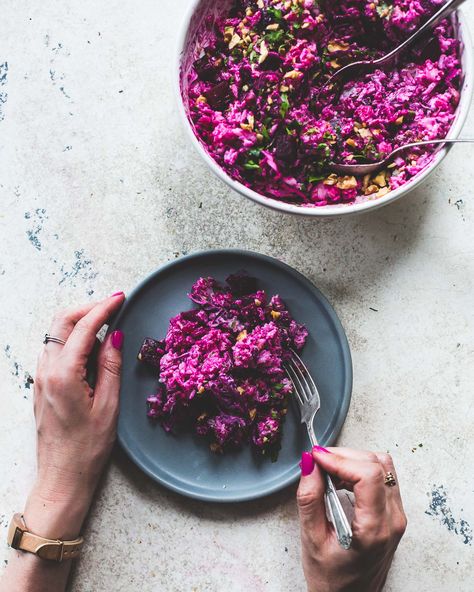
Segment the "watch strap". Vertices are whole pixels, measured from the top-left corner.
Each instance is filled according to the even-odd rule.
[[[66,560],[72,559],[78,556],[83,546],[83,537],[68,541],[55,540],[47,539],[29,532],[21,514],[15,514],[10,524],[8,535],[8,542],[11,547],[15,549],[35,554],[41,558],[47,560],[59,562]]]

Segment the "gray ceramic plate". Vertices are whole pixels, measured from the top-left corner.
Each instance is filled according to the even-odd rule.
[[[309,329],[309,338],[302,355],[319,387],[322,404],[315,421],[316,433],[321,444],[327,446],[335,440],[344,422],[350,401],[352,382],[352,369],[350,351],[344,331],[333,309],[324,296],[301,274],[277,260],[255,253],[236,250],[220,250],[194,254],[175,261],[161,268],[139,285],[126,301],[111,329],[119,328],[125,333],[124,362],[119,425],[119,441],[132,460],[148,475],[165,486],[184,495],[209,501],[232,502],[258,498],[288,486],[298,478],[301,452],[310,446],[298,418],[297,408],[290,408],[285,424],[281,451],[276,463],[264,458],[256,458],[247,447],[241,451],[220,456],[210,453],[207,443],[190,434],[175,436],[166,434],[160,426],[152,423],[146,416],[146,397],[154,392],[157,381],[156,373],[137,361],[137,353],[145,337],[164,338],[170,317],[192,307],[187,295],[194,281],[201,276],[213,276],[222,281],[230,274],[243,270],[258,278],[260,287],[272,295],[278,293],[287,304],[294,318]]]

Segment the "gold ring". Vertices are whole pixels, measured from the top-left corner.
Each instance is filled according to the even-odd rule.
[[[390,486],[388,487],[393,487],[396,485],[396,481],[393,474],[391,472],[387,472],[385,476],[384,481],[385,485]]]

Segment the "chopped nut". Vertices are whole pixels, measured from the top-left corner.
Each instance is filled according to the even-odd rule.
[[[224,42],[227,44],[229,44],[234,34],[235,28],[233,27],[225,27],[224,32]]]
[[[228,46],[230,50],[231,50],[238,45],[242,43],[242,39],[241,38],[238,34],[234,34],[232,37],[230,42]]]
[[[200,386],[197,391],[198,394],[203,394],[205,392],[205,388],[204,386]]]
[[[375,193],[379,190],[379,187],[377,185],[371,184],[365,189],[364,193],[365,195],[369,195]]]
[[[335,173],[331,173],[327,178],[323,180],[323,184],[330,186],[332,186],[336,184],[338,180],[338,178],[336,174]]]
[[[381,171],[373,180],[373,182],[380,187],[385,187],[387,183],[386,182],[386,175],[385,171]]]
[[[196,99],[197,104],[198,103],[207,103],[207,98],[205,96],[201,95]]]
[[[200,421],[202,421],[208,417],[207,413],[203,412],[205,413],[203,413],[199,416],[198,416],[197,420]]]
[[[380,188],[376,195],[376,197],[381,197],[385,195],[390,192],[390,188],[388,186],[386,187]]]
[[[249,86],[247,85],[243,85],[242,90],[246,92],[249,90]]]
[[[356,131],[361,138],[368,138],[372,137],[372,134],[370,130],[366,128],[362,127],[356,130]]]
[[[253,12],[251,8],[249,6],[246,10],[246,16],[249,17],[253,16]]]
[[[288,72],[284,75],[285,80],[286,79],[288,78],[291,79],[298,79],[302,77],[303,75],[303,73],[297,70],[293,70]]]
[[[346,140],[346,144],[354,148],[357,146],[356,142],[353,138],[349,138]]]
[[[357,187],[357,179],[353,176],[344,176],[337,181],[337,187],[344,190],[348,189],[352,189]]]
[[[280,88],[280,92],[287,92],[291,89],[289,87],[285,85],[281,85]]]
[[[404,116],[403,115],[399,117],[395,120],[395,124],[399,126],[402,125],[402,124],[404,120]]]
[[[239,386],[236,390],[238,391],[240,395],[243,395],[245,391],[245,389],[244,388]]]
[[[248,331],[244,330],[240,332],[236,338],[236,341],[240,341],[246,338],[247,336],[247,332]]]
[[[272,310],[271,313],[272,318],[275,320],[277,320],[279,317],[280,319],[281,313],[278,311]]]
[[[262,0],[257,0],[257,5],[259,9],[264,9],[265,5],[264,6],[264,1]]]
[[[335,69],[339,69],[341,66],[336,59],[329,62],[332,68]]]
[[[310,25],[311,24],[307,21],[302,24],[301,29],[305,29],[309,28]]]
[[[264,137],[261,133],[257,133],[256,136],[257,140],[260,142],[262,142],[264,138]]]
[[[327,50],[328,48],[329,53],[333,53],[337,51],[346,51],[348,50],[350,46],[348,43],[341,41],[342,42],[337,42],[333,41],[333,42],[328,43]]]
[[[267,102],[267,103],[271,105],[272,103],[273,105],[273,99],[269,96],[268,95]]]
[[[266,27],[267,30],[274,31],[279,29],[279,24],[277,23],[272,23]]]
[[[260,45],[260,54],[259,58],[258,63],[261,64],[265,61],[268,56],[269,51],[264,40],[263,40]]]
[[[250,410],[249,411],[249,416],[252,421],[255,418],[257,411],[255,408]]]

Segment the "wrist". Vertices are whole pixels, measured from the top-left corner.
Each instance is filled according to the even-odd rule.
[[[23,514],[28,530],[35,534],[49,539],[72,540],[79,536],[93,496],[56,494],[40,483],[36,483],[29,494]]]

